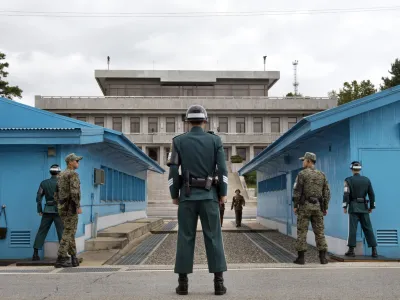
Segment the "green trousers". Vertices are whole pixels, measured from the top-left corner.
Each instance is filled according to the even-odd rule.
[[[196,235],[196,231],[198,219],[200,217],[205,245],[209,271],[210,273],[223,272],[227,270],[226,260],[225,258],[220,219],[219,203],[215,200],[193,200],[189,201],[184,201],[179,203],[178,212],[178,235],[176,256],[175,269],[175,273],[184,274],[188,274],[193,272],[194,255]]]
[[[59,242],[60,241],[62,237],[63,231],[63,224],[59,214],[55,213],[44,213],[42,216],[41,223],[35,239],[34,246],[33,248],[38,249],[42,249],[45,240],[49,230],[50,229],[53,222],[54,222],[56,229]]]
[[[374,235],[372,225],[370,219],[369,213],[350,213],[349,216],[349,227],[348,246],[351,247],[356,247],[356,237],[358,222],[360,222],[363,231],[367,241],[368,247],[376,247],[377,243]]]
[[[60,216],[63,222],[64,228],[62,237],[58,251],[58,257],[67,257],[67,253],[76,256],[77,253],[75,241],[75,237],[77,229],[78,219],[78,214],[75,213],[73,214],[69,212],[61,212]]]

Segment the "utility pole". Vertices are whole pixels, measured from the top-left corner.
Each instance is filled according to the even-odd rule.
[[[107,56],[107,61],[108,69],[109,71],[110,60],[110,56]]]
[[[266,69],[266,60],[267,56],[263,56],[264,64],[264,72]]]
[[[297,68],[298,62],[296,59],[293,63],[294,73],[294,80],[293,84],[294,88],[294,93],[296,97],[298,94],[298,88],[299,84],[297,80]]]

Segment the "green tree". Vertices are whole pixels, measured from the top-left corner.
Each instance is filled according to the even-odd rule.
[[[341,105],[366,96],[376,93],[377,91],[374,86],[371,82],[370,80],[364,80],[359,83],[355,80],[350,83],[346,82],[345,82],[343,86],[343,89],[340,89],[338,95],[337,93],[338,99],[338,105]]]
[[[17,86],[9,86],[8,82],[4,80],[8,75],[8,74],[9,73],[4,70],[10,66],[7,62],[3,62],[1,61],[5,60],[6,56],[5,54],[0,52],[0,97],[6,97],[12,99],[15,97],[21,98],[22,96],[22,90]]]
[[[303,95],[301,94],[297,94],[290,92],[287,94],[286,93],[286,97],[303,97]]]
[[[387,71],[392,75],[391,78],[387,77],[382,77],[383,83],[384,84],[380,85],[380,89],[383,90],[399,85],[400,85],[400,60],[398,59],[397,58],[393,64],[391,64],[391,70]]]
[[[328,97],[331,98],[337,98],[338,96],[336,91],[335,90],[331,90],[333,91],[328,92]]]

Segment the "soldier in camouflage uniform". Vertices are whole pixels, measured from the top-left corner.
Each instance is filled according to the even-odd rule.
[[[330,198],[330,191],[327,179],[324,173],[315,169],[316,155],[307,151],[303,157],[299,159],[303,161],[303,170],[299,173],[294,184],[293,191],[294,212],[297,216],[297,234],[296,249],[298,252],[298,256],[294,263],[301,264],[305,264],[304,254],[307,249],[306,239],[307,235],[309,222],[311,221],[312,228],[315,235],[316,246],[319,251],[319,256],[321,264],[327,264],[326,253],[328,248],[324,234],[324,222],[323,217],[327,215]]]
[[[368,247],[372,248],[372,257],[378,257],[377,248],[376,250],[377,244],[374,234],[369,214],[375,209],[375,194],[370,180],[367,177],[359,175],[362,167],[358,160],[351,163],[350,169],[352,170],[353,176],[346,178],[344,184],[343,207],[345,213],[349,212],[349,230],[348,245],[349,249],[344,255],[354,257],[355,255],[354,249],[356,246],[356,237],[358,222],[360,223],[368,244]],[[366,200],[367,194],[369,201]],[[348,207],[350,211],[346,211]]]
[[[37,210],[38,214],[42,217],[40,226],[35,239],[34,246],[34,253],[32,259],[34,261],[39,261],[40,259],[38,252],[38,250],[42,248],[47,235],[50,228],[53,222],[54,222],[56,228],[59,241],[61,241],[63,230],[63,225],[57,209],[57,204],[54,198],[54,191],[55,193],[58,177],[58,175],[61,171],[60,167],[55,164],[50,167],[51,178],[45,180],[41,182],[38,190],[36,199],[37,205]],[[46,201],[44,211],[42,205],[42,199],[44,195]]]
[[[78,169],[80,160],[83,158],[72,153],[65,158],[67,165],[67,169],[60,174],[56,189],[55,198],[58,203],[58,210],[64,226],[64,230],[60,245],[58,252],[58,257],[55,266],[56,268],[73,266],[74,267],[79,266],[79,262],[76,256],[75,233],[76,234],[78,219],[78,214],[82,214],[82,210],[80,206],[80,200],[81,196],[80,189],[80,182],[78,173],[74,170]],[[71,254],[71,264],[69,263],[67,253]]]

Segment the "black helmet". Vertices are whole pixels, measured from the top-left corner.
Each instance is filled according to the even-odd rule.
[[[60,165],[54,164],[50,167],[50,171],[51,175],[58,175],[61,171],[60,167],[58,166]]]
[[[358,171],[362,169],[361,163],[357,161],[353,161],[350,166],[350,169]]]
[[[199,105],[193,105],[189,107],[186,113],[186,120],[189,121],[208,121],[208,119],[207,112],[203,106]]]

